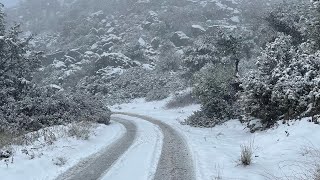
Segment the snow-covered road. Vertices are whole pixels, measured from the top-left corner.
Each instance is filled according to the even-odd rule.
[[[119,139],[115,142],[104,149],[98,152],[83,160],[58,177],[57,180],[66,180],[70,179],[79,180],[95,180],[99,178],[106,170],[110,168],[119,157],[132,145],[137,133],[137,129],[135,124],[129,121],[118,119],[115,120],[122,124],[126,129],[126,133]]]
[[[178,132],[168,125],[164,123],[159,120],[146,116],[130,113],[119,113],[125,115],[129,116],[122,116],[127,119],[133,120],[132,116],[137,118],[135,119],[139,119],[147,121],[157,126],[161,129],[163,136],[163,140],[161,154],[160,158],[158,163],[154,163],[154,165],[157,165],[156,171],[153,180],[195,180],[194,168],[192,158],[187,144],[183,137]],[[136,179],[143,180],[147,178],[118,178],[114,180],[126,179]],[[113,180],[113,178],[107,178],[104,180]],[[150,176],[146,179],[151,179]]]
[[[180,134],[168,125],[158,120],[145,116],[141,116],[133,114],[113,115],[113,120],[118,122],[124,125],[126,129],[126,133],[118,140],[102,151],[82,161],[57,178],[59,179],[90,180],[100,179],[103,180],[127,180],[131,179],[144,180],[195,180],[193,162],[186,142]]]

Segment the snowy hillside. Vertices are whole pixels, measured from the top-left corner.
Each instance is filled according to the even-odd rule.
[[[320,180],[320,152],[318,131],[320,119],[320,3],[316,0],[292,0],[288,1],[268,0],[64,0],[23,0],[14,6],[0,6],[0,179],[33,179],[80,180],[97,179],[120,180],[126,179],[145,180],[207,180],[236,179],[263,180],[275,179],[298,180]]]

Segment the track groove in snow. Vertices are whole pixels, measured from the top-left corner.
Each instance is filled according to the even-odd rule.
[[[112,144],[104,150],[93,155],[85,159],[58,177],[57,180],[95,180],[99,178],[104,172],[112,166],[115,162],[132,144],[136,136],[136,125],[131,122],[120,119],[116,121],[124,125],[127,131],[120,139]]]
[[[162,150],[160,159],[154,176],[154,180],[196,180],[194,170],[193,163],[189,149],[186,142],[178,132],[168,125],[160,121],[147,116],[144,116],[131,113],[115,113],[139,118],[150,122],[160,127],[162,131],[164,137]]]
[[[137,135],[133,145],[129,147],[129,148],[106,173],[103,177],[99,178],[102,180],[152,180],[157,169],[157,165],[160,158],[163,141],[163,136],[161,130],[158,126],[154,124],[139,118],[132,117],[121,115],[113,115],[113,118],[119,119],[123,119],[134,122],[137,126]]]

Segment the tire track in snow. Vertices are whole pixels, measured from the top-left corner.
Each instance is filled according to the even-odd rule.
[[[163,142],[163,135],[160,127],[143,119],[139,118],[122,115],[112,116],[118,119],[123,119],[134,122],[137,126],[137,135],[135,140],[133,144],[113,165],[99,180],[153,180],[154,174],[156,173],[157,165],[159,161],[161,153]]]
[[[126,152],[133,143],[136,137],[137,129],[136,125],[130,121],[119,119],[115,120],[123,125],[124,125],[126,129],[126,133],[119,139],[104,150],[97,153],[83,160],[75,166],[71,168],[61,175],[56,178],[56,180],[95,180],[99,178],[103,174],[117,161],[120,156]]]
[[[154,180],[194,180],[196,179],[194,170],[193,163],[189,149],[186,142],[183,138],[178,132],[168,125],[160,121],[150,117],[131,113],[113,113],[116,114],[120,114],[139,118],[150,122],[160,127],[162,131],[164,137],[162,150],[161,155],[154,178]]]

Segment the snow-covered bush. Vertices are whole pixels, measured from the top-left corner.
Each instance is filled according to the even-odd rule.
[[[169,89],[165,89],[164,88],[160,89],[154,89],[148,92],[146,96],[146,101],[157,101],[162,100],[168,97],[169,97],[170,93]]]
[[[142,67],[135,67],[124,71],[123,73],[112,80],[112,84],[99,76],[89,77],[85,78],[79,83],[77,88],[83,89],[93,94],[100,94],[104,95],[107,99],[108,103],[112,104],[120,102],[124,102],[136,98],[141,98],[149,96],[150,100],[161,99],[167,97],[171,93],[177,90],[181,90],[185,87],[185,83],[179,79],[179,73],[159,72],[146,69]]]
[[[32,86],[31,82],[33,73],[39,65],[39,60],[37,55],[33,52],[29,52],[29,55],[27,55],[28,47],[28,43],[29,39],[20,39],[19,36],[20,33],[19,26],[14,26],[7,32],[0,32],[0,88],[0,106],[4,105],[9,102],[22,99],[26,93]],[[0,27],[1,25],[1,14],[0,16]]]
[[[165,106],[165,107],[169,109],[176,108],[181,108],[187,106],[191,104],[197,103],[198,99],[194,97],[194,96],[191,91],[189,92],[188,92],[180,94],[175,95],[173,99],[168,102]]]
[[[147,99],[152,100],[162,99],[168,97],[170,93],[180,89],[184,87],[184,84],[179,79],[177,74],[171,74],[167,72],[163,72],[159,73],[154,71],[147,70],[142,68],[132,68],[127,71],[117,79],[113,82],[112,87],[110,87],[111,96],[115,96],[121,99],[128,99],[139,98],[148,96]]]
[[[173,53],[168,53],[168,55],[162,58],[160,58],[156,65],[156,68],[162,71],[176,71],[180,69],[181,64],[181,60],[179,56]]]
[[[52,159],[54,165],[59,166],[60,166],[60,167],[65,165],[67,163],[67,159],[64,157],[59,157]]]
[[[172,42],[168,41],[164,41],[166,42],[163,42],[159,49],[160,49],[160,53],[158,61],[156,63],[156,69],[162,71],[178,71],[181,67],[182,63],[182,59],[183,51],[176,51],[175,47]]]
[[[289,14],[283,11],[285,10],[279,11],[277,11],[278,9],[277,10],[269,13],[265,18],[265,19],[268,23],[269,26],[273,28],[276,32],[280,32],[292,37],[292,43],[294,43],[296,45],[302,43],[304,38],[302,32],[299,31],[299,27],[296,25],[295,20],[293,14],[287,15]],[[279,6],[282,7],[286,7],[284,6]]]
[[[226,30],[218,29],[210,33],[199,37],[197,41],[195,41],[194,46],[187,48],[183,61],[184,66],[186,69],[186,73],[187,77],[189,77],[209,63],[215,64],[216,63],[222,63],[233,64],[235,70],[234,74],[238,73],[239,66],[239,62],[246,59],[250,58],[252,49],[254,48],[254,43],[251,39],[251,32],[244,29],[230,30]]]
[[[106,124],[109,124],[111,113],[97,97],[93,97],[88,94],[81,92],[69,92],[61,91],[55,92],[49,87],[45,87],[41,88],[34,88],[24,99],[4,105],[0,107],[0,113],[2,118],[0,120],[0,131],[10,131],[14,132],[35,131],[45,127],[64,124],[73,122],[90,121]]]
[[[222,64],[212,64],[203,68],[200,72],[196,74],[195,79],[194,92],[195,96],[199,99],[202,106],[201,109],[202,112],[188,118],[187,123],[190,122],[194,125],[199,117],[199,115],[204,115],[203,120],[206,120],[210,122],[204,122],[199,119],[199,124],[196,126],[213,126],[226,120],[234,116],[233,105],[236,100],[236,90],[233,85],[235,81],[234,70],[232,65]]]
[[[214,63],[219,62],[219,57],[215,55],[217,55],[216,48],[214,44],[214,37],[210,37],[204,36],[205,37],[200,37],[196,42],[195,40],[194,46],[190,47],[188,47],[184,56],[183,60],[183,64],[186,69],[187,69],[187,73],[191,75],[196,72],[198,71],[208,63]]]
[[[245,110],[250,116],[260,118],[263,122],[269,126],[279,119],[287,119],[306,116],[311,116],[319,113],[320,101],[319,97],[320,61],[320,52],[312,53],[310,50],[311,45],[304,43],[297,47],[293,46],[292,41],[290,36],[281,36],[273,42],[266,45],[268,46],[263,50],[261,55],[258,59],[258,72],[252,74],[252,77],[245,81],[245,89],[243,98]]]
[[[216,117],[211,118],[207,117],[207,115],[202,111],[196,111],[190,116],[181,124],[184,124],[189,125],[195,127],[214,127],[216,125],[221,123],[222,121],[218,119],[214,118]]]

